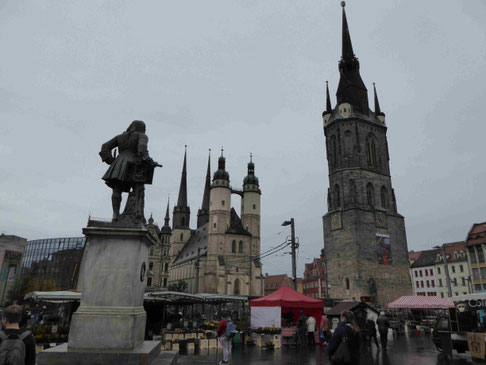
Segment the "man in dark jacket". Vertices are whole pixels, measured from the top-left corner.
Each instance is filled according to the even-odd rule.
[[[338,364],[333,356],[342,342],[345,338],[348,345],[347,348],[350,354],[350,362],[342,365],[350,365],[359,364],[360,352],[360,335],[359,328],[356,323],[353,313],[346,310],[341,316],[341,321],[334,332],[332,337],[329,342],[328,347],[328,353],[332,364]]]
[[[375,322],[372,317],[369,317],[366,322],[366,325],[368,334],[367,343],[368,341],[368,346],[371,346],[373,339],[377,347],[379,347],[377,337],[376,325]]]
[[[2,322],[4,329],[0,333],[0,346],[1,348],[2,337],[10,339],[15,339],[19,338],[23,340],[25,347],[25,365],[35,365],[36,361],[36,349],[35,340],[33,336],[30,332],[21,330],[19,326],[20,321],[22,316],[22,308],[18,305],[11,305],[3,312],[4,316]]]
[[[387,341],[388,331],[390,327],[389,319],[385,316],[385,312],[381,311],[380,316],[377,320],[378,330],[380,334],[380,339],[383,350],[387,350]]]

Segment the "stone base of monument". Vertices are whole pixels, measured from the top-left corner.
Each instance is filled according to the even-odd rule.
[[[73,315],[69,335],[69,343],[41,352],[38,358],[38,365],[47,364],[150,364],[160,352],[161,341],[144,341],[146,314],[143,307],[145,281],[149,247],[155,243],[151,235],[143,225],[121,226],[109,223],[90,220],[83,232],[87,238],[79,274],[78,290],[82,291],[80,306]]]
[[[94,350],[84,349],[85,350],[75,349],[70,349],[66,343],[43,351],[37,356],[37,365],[105,365],[109,364],[124,365],[142,365],[153,364],[155,359],[159,356],[161,343],[160,341],[144,341],[141,345],[131,350],[102,350],[98,349]],[[167,364],[173,363],[168,361]]]

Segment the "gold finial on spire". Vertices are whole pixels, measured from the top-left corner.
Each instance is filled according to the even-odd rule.
[[[345,1],[341,1],[341,6],[344,7],[345,7],[346,4]]]
[[[222,145],[221,150],[221,157],[223,157],[223,153],[224,149]]]

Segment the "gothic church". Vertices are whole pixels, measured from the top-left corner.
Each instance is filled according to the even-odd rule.
[[[359,300],[363,296],[372,298],[378,305],[383,306],[403,295],[412,295],[404,217],[398,213],[394,190],[391,183],[385,114],[381,111],[376,91],[374,87],[374,112],[369,109],[367,90],[360,76],[360,64],[353,50],[343,2],[342,17],[342,55],[339,64],[340,79],[337,91],[337,105],[332,109],[327,83],[326,87],[326,109],[323,113],[323,123],[329,172],[328,211],[323,217],[324,245],[327,262],[329,297],[347,300]]]
[[[226,170],[226,160],[222,153],[218,160],[218,166],[211,183],[210,158],[208,162],[205,186],[202,203],[197,215],[197,229],[190,229],[189,225],[191,212],[187,202],[187,185],[186,152],[185,154],[177,204],[174,208],[169,254],[170,259],[169,270],[169,284],[185,282],[189,293],[208,293],[230,295],[261,296],[263,292],[263,281],[261,264],[259,259],[260,251],[260,201],[261,193],[258,180],[254,172],[255,166],[252,160],[248,163],[248,172],[243,182],[242,190],[234,189],[230,186],[229,174]],[[239,195],[241,199],[241,217],[231,206],[232,195]]]

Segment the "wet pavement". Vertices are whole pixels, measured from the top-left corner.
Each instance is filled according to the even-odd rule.
[[[443,365],[481,364],[471,360],[469,353],[459,354],[454,350],[453,359],[448,359],[436,350],[430,335],[422,333],[418,335],[408,334],[397,336],[389,335],[388,344],[388,351],[382,351],[372,344],[371,349],[362,345],[360,365]],[[232,350],[231,365],[261,364],[268,365],[278,364],[289,365],[330,365],[326,349],[322,346],[316,345],[315,348],[304,349],[284,347],[270,350],[253,346],[234,345]],[[186,355],[180,355],[176,364],[189,365],[196,365],[217,364],[222,358],[221,350],[213,350],[209,353]]]

